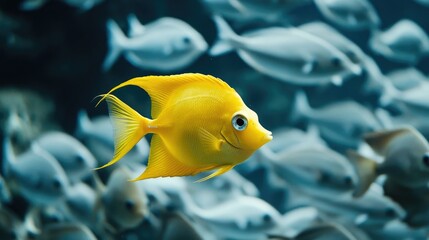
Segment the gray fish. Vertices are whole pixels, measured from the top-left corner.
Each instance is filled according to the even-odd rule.
[[[386,84],[386,90],[380,100],[380,105],[386,106],[393,103],[397,105],[402,106],[403,112],[407,113],[415,114],[422,113],[426,114],[429,113],[429,96],[427,93],[429,90],[429,82],[421,82],[418,87],[417,87],[402,91],[397,90],[392,84]]]
[[[69,188],[66,196],[65,203],[67,216],[71,219],[75,221],[83,223],[95,232],[99,232],[104,225],[105,217],[102,206],[100,197],[100,193],[90,187],[86,184],[81,182],[76,184]]]
[[[54,157],[35,144],[28,151],[17,156],[14,153],[10,141],[6,138],[4,149],[4,163],[5,179],[7,180],[12,191],[23,196],[26,200],[35,205],[40,205],[45,206],[53,203],[64,197],[69,185],[69,181],[63,169]]]
[[[275,27],[253,31],[240,36],[235,33],[221,17],[215,15],[214,20],[217,26],[219,34],[219,39],[210,50],[210,55],[215,56],[223,54],[232,50],[236,50],[241,59],[258,71],[276,79],[289,83],[300,85],[322,85],[330,83],[340,85],[345,78],[354,75],[359,75],[362,70],[359,66],[352,63],[346,56],[333,46],[320,38],[307,33],[296,28],[287,28]]]
[[[281,236],[273,236],[268,239],[272,240],[278,239],[301,240],[333,240],[331,239],[340,240],[371,240],[364,231],[350,224],[344,224],[340,223],[330,220],[322,223],[316,223],[309,227],[305,229],[296,236],[292,238],[285,238]]]
[[[384,161],[380,164],[364,156],[352,151],[349,152],[349,157],[356,169],[359,179],[359,185],[353,195],[360,196],[368,189],[371,184],[379,175],[384,174],[388,176],[389,180],[393,181],[402,186],[409,187],[422,187],[427,185],[429,181],[429,145],[425,138],[414,128],[410,126],[394,129],[371,133],[364,136],[365,141],[379,154],[384,156]]]
[[[365,62],[366,55],[355,43],[348,39],[338,31],[329,25],[323,22],[315,21],[317,22],[312,22],[304,24],[299,26],[299,29],[319,37],[328,42],[334,46],[349,58],[353,63],[361,65],[364,60]]]
[[[273,152],[279,154],[284,151],[288,151],[292,149],[299,149],[306,148],[310,145],[312,149],[316,148],[320,148],[322,149],[327,148],[327,144],[324,140],[320,138],[318,129],[315,125],[310,125],[307,130],[307,132],[302,131],[301,129],[295,128],[284,128],[278,129],[273,132],[273,136],[275,136],[272,141],[266,144],[263,148],[267,148]]]
[[[137,187],[136,183],[128,181],[133,178],[132,177],[129,171],[125,168],[119,168],[114,170],[109,179],[105,190],[102,197],[107,219],[116,227],[120,230],[133,228],[140,224],[145,217],[145,216],[149,215],[149,211],[147,207],[147,196]]]
[[[257,197],[259,196],[259,191],[254,184],[239,174],[236,170],[232,169],[226,173],[219,176],[212,181],[208,181],[202,182],[198,184],[188,184],[188,190],[197,204],[202,207],[207,208],[211,207],[232,198],[243,195]],[[200,177],[190,177],[190,181],[196,181]]]
[[[92,169],[96,167],[96,160],[89,150],[80,142],[73,137],[65,133],[57,131],[53,131],[45,133],[35,140],[36,144],[48,152],[57,159],[63,168],[67,170],[66,173],[72,183],[81,181],[84,178],[90,176]]]
[[[429,80],[422,72],[415,68],[411,67],[407,68],[394,70],[390,72],[386,75],[388,79],[392,82],[394,87],[400,91],[402,91],[414,88],[414,87],[418,87],[421,83],[426,82],[428,82]]]
[[[397,221],[392,221],[387,224],[384,228],[378,229],[367,229],[366,231],[371,238],[372,239],[378,239],[401,240],[427,240],[427,231],[423,228],[418,229],[412,228],[406,224],[402,222],[395,220]]]
[[[81,140],[94,156],[98,162],[98,166],[102,166],[110,161],[114,150],[114,143],[113,126],[108,116],[100,116],[93,119],[90,119],[85,111],[80,111],[78,115],[77,129],[75,134],[77,138]],[[120,162],[125,164],[134,163],[141,163],[148,159],[149,151],[149,145],[146,139],[142,138],[124,157],[125,160]]]
[[[203,53],[207,50],[207,44],[201,35],[187,23],[179,19],[169,17],[165,17],[157,20],[146,25],[144,29],[144,34],[128,37],[127,38],[114,20],[108,20],[107,27],[109,34],[109,51],[103,64],[103,70],[108,70],[122,53],[124,54],[126,59],[135,67],[163,72],[172,72],[187,67]]]
[[[104,0],[63,0],[67,5],[84,10],[84,11],[89,10],[95,6],[95,5],[99,4]],[[21,3],[20,8],[23,10],[29,11],[32,10],[36,10],[42,7],[50,0],[25,0]]]
[[[29,146],[32,140],[45,130],[51,128],[56,128],[55,123],[51,118],[55,108],[53,103],[47,98],[31,90],[11,88],[2,88],[0,91],[0,132],[5,136],[10,138],[15,149],[24,150]]]
[[[42,232],[41,239],[48,240],[77,240],[75,239],[84,240],[97,240],[94,234],[84,225],[77,223],[58,223],[56,224],[52,224],[45,226]]]
[[[415,64],[425,55],[426,55],[429,49],[429,38],[423,29],[413,21],[407,19],[403,19],[384,31],[374,31],[369,43],[370,48],[375,52],[391,60],[404,63]]]
[[[316,208],[329,218],[333,218],[337,220],[367,228],[378,228],[395,219],[404,219],[406,212],[397,203],[384,196],[381,190],[375,186],[370,188],[368,192],[360,198],[355,198],[350,194],[340,194],[330,195],[324,194],[324,191],[317,188],[305,188],[305,186],[295,187],[296,182],[301,183],[300,179],[296,179],[293,184],[285,183],[291,189],[292,193],[287,203],[288,208],[293,208],[297,206],[311,206]]]
[[[315,4],[323,15],[325,17],[330,21],[338,25],[338,26],[353,30],[370,29],[378,28],[380,24],[380,20],[374,8],[371,3],[367,0],[314,0]]]
[[[278,0],[274,1],[254,0],[229,0],[233,6],[237,9],[242,13],[250,16],[254,18],[263,20],[267,22],[278,23],[287,22],[286,16],[293,10],[303,5],[310,3],[312,1],[306,0]]]
[[[274,172],[283,179],[290,182],[298,185],[306,185],[305,188],[317,188],[320,190],[324,190],[325,195],[337,193],[342,193],[351,192],[357,184],[357,177],[352,166],[349,162],[347,158],[327,148],[325,149],[312,149],[309,147],[305,149],[298,149],[289,151],[285,151],[279,155],[275,155],[274,158],[267,157],[263,160],[268,161],[272,164]],[[299,178],[300,180],[299,184],[295,180]]]
[[[427,0],[413,0],[416,2],[422,5],[429,7],[429,1]]]
[[[269,231],[271,231],[275,229],[281,221],[281,214],[269,204],[263,200],[255,197],[245,196],[238,196],[234,198],[207,209],[202,209],[195,204],[191,198],[183,200],[188,208],[193,217],[197,218],[203,225],[207,225],[214,233],[218,238],[225,239],[263,239]]]
[[[301,232],[321,220],[319,212],[316,208],[309,206],[311,207],[301,207],[290,210],[283,214],[280,226],[277,231],[273,231],[272,235],[277,235],[292,238],[296,236]]]
[[[163,217],[165,219],[161,233],[160,240],[184,240],[182,239],[191,240],[201,240],[205,237],[199,233],[195,228],[193,224],[183,215],[179,213],[171,213]]]
[[[291,115],[292,121],[296,121],[302,118],[315,125],[319,128],[322,137],[336,144],[352,148],[356,148],[361,141],[361,138],[364,133],[370,132],[381,129],[381,125],[376,118],[373,113],[363,106],[354,101],[339,101],[317,109],[312,109],[309,104],[306,96],[303,91],[298,91],[296,95],[294,107],[293,111]]]

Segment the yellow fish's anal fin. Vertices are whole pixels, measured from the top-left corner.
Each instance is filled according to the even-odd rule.
[[[168,150],[159,135],[154,134],[152,137],[151,144],[150,153],[148,161],[148,165],[145,171],[138,177],[130,181],[135,181],[142,180],[150,178],[184,176],[194,175],[204,170],[201,169],[185,165],[175,158]]]
[[[386,148],[392,139],[393,139],[399,135],[407,132],[411,131],[411,129],[407,127],[403,127],[405,128],[400,128],[391,130],[375,132],[369,133],[364,135],[364,139],[367,144],[374,150],[378,153],[384,155]]]
[[[220,79],[212,76],[194,73],[187,73],[183,74],[174,75],[166,76],[147,76],[134,78],[127,81],[117,86],[108,92],[108,94],[117,89],[128,85],[132,85],[140,87],[148,93],[151,99],[152,104],[151,113],[152,118],[157,118],[159,114],[164,108],[173,92],[182,86],[189,84],[191,86],[203,85],[209,87],[207,88],[212,88],[216,87],[221,88],[226,91],[227,90],[234,91],[229,85]],[[100,101],[104,99],[102,98]]]
[[[144,135],[148,133],[148,125],[151,120],[143,117],[137,112],[133,109],[120,100],[115,96],[111,94],[107,94],[102,96],[108,103],[109,114],[111,118],[114,131],[114,155],[112,160],[108,163],[96,169],[100,169],[109,166],[115,163],[120,160],[123,156],[131,150]]]
[[[223,174],[230,170],[235,166],[233,165],[227,165],[220,167],[218,170],[207,176],[196,181],[194,182],[202,182],[212,178]]]
[[[204,128],[200,128],[199,131],[199,135],[202,148],[203,148],[207,151],[205,152],[217,152],[221,151],[222,144],[226,143],[225,142],[223,139],[219,139],[215,137],[215,136],[205,129]]]

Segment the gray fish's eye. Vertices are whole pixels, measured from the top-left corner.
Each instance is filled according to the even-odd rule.
[[[239,131],[241,131],[245,130],[248,124],[248,122],[247,118],[242,115],[238,114],[232,118],[232,124],[235,129]]]
[[[53,178],[53,183],[52,181],[53,186],[55,189],[59,189],[61,187],[61,183],[60,180],[55,178],[54,180]]]
[[[82,156],[78,155],[75,157],[75,160],[76,164],[82,165],[84,162],[84,160]]]
[[[331,59],[331,63],[333,66],[338,67],[341,65],[341,60],[338,58],[335,57]]]
[[[391,217],[392,218],[396,216],[396,214],[395,210],[391,208],[387,208],[385,212],[385,214],[387,217]]]
[[[135,205],[134,201],[133,201],[129,199],[125,201],[125,207],[128,211],[132,211],[134,209]]]
[[[429,167],[429,155],[427,152],[425,155],[424,153],[422,160],[425,166],[428,167]]]
[[[182,39],[183,43],[187,45],[191,43],[191,39],[188,37],[183,37]]]

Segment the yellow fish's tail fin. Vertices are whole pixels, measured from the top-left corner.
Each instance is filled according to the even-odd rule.
[[[216,171],[209,175],[194,182],[202,182],[212,178],[223,174],[230,170],[235,166],[233,165],[225,165],[227,166],[223,166]]]
[[[115,96],[111,94],[102,94],[101,97],[106,100],[108,104],[109,114],[111,118],[114,130],[114,155],[112,160],[108,163],[96,169],[104,168],[113,164],[120,160],[127,153],[139,142],[142,137],[148,133],[148,125],[151,120],[144,117],[120,100]]]

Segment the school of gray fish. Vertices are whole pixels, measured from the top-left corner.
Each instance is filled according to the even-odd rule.
[[[0,120],[2,163],[0,177],[0,239],[83,240],[101,239],[220,240],[286,239],[291,240],[421,240],[429,238],[429,78],[418,65],[429,53],[429,36],[420,22],[400,17],[392,26],[385,26],[371,0],[198,0],[211,17],[217,32],[214,43],[206,42],[205,37],[184,20],[165,16],[144,24],[134,12],[128,14],[126,31],[113,18],[106,21],[108,48],[99,68],[106,75],[121,58],[133,67],[160,74],[183,72],[203,55],[215,58],[236,54],[251,72],[270,79],[264,85],[275,82],[290,86],[290,101],[280,106],[288,111],[283,126],[273,129],[273,140],[261,148],[246,161],[224,174],[204,182],[195,183],[202,176],[159,178],[130,182],[146,168],[150,147],[145,137],[117,164],[107,169],[93,170],[111,161],[114,149],[113,127],[107,115],[92,116],[91,109],[82,109],[76,117],[76,130],[68,132],[51,122],[55,107],[48,98],[34,92],[17,88],[0,89]],[[103,4],[104,0],[62,0],[69,7],[88,12]],[[308,7],[317,9],[320,14],[299,25],[294,25],[294,12]],[[49,0],[24,0],[20,6],[23,12],[37,11],[48,4]],[[356,43],[348,38],[347,33],[369,33],[365,43]],[[394,70],[386,72],[376,63],[380,59],[397,65]],[[415,4],[429,12],[429,0],[414,0]],[[354,92],[354,97],[344,96],[344,92]],[[277,111],[275,106],[265,106],[270,111]],[[246,81],[245,73],[237,82]]]

